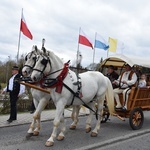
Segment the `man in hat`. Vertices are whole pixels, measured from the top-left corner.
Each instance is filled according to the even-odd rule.
[[[106,75],[110,80],[112,84],[113,88],[117,88],[117,85],[112,83],[114,82],[113,81],[118,79],[119,75],[115,72],[115,67],[112,65],[110,65],[107,70],[107,74]]]
[[[25,87],[24,85],[20,85],[18,81],[18,79],[19,79],[21,75],[19,73],[19,68],[17,66],[13,66],[12,69],[12,77],[10,78],[8,83],[6,87],[3,89],[2,94],[6,92],[9,92],[10,98],[10,116],[8,120],[6,120],[10,123],[15,120],[17,120],[17,103],[18,97],[22,95],[25,91]]]
[[[119,77],[117,81],[116,79],[113,83],[119,86],[119,88],[114,89],[114,97],[116,101],[117,105],[116,104],[116,109],[120,109],[127,110],[127,106],[128,96],[129,92],[130,94],[131,88],[134,84],[135,86],[135,84],[137,80],[137,76],[135,72],[131,70],[133,69],[132,68],[129,64],[125,64],[125,70]],[[124,106],[122,107],[121,103],[120,102],[119,95],[118,95],[119,93],[123,93]]]

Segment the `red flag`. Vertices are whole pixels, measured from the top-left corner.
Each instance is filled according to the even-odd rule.
[[[81,44],[91,47],[93,50],[93,46],[89,39],[87,38],[84,32],[80,29],[79,40],[78,42]]]
[[[30,31],[27,26],[25,19],[23,15],[23,11],[22,14],[20,27],[20,32],[21,30],[23,34],[32,40],[33,37]]]

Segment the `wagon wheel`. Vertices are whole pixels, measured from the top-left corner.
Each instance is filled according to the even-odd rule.
[[[143,112],[141,108],[136,108],[132,110],[130,116],[129,121],[130,125],[133,130],[137,130],[141,128],[143,124],[144,120],[144,116]]]
[[[105,101],[104,105],[102,118],[101,123],[104,123],[108,120],[110,115],[107,104],[106,103]]]

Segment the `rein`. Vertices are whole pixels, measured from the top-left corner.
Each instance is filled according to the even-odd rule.
[[[34,65],[33,66],[25,65],[22,67],[30,67],[28,68],[33,69]],[[35,64],[35,63],[34,62],[34,64]]]
[[[97,121],[98,120],[98,116],[97,111],[95,111],[90,107],[81,99],[77,93],[76,93],[69,87],[64,83],[63,82],[63,86],[71,92],[74,96],[75,97],[79,98],[86,108],[87,108],[94,112],[96,116]]]

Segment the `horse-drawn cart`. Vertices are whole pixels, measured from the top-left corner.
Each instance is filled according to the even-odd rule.
[[[144,119],[143,110],[150,110],[150,93],[148,88],[144,88],[140,89],[136,87],[133,87],[130,93],[128,103],[128,108],[125,112],[114,110],[114,102],[113,91],[112,86],[110,80],[101,73],[97,71],[89,71],[76,75],[76,73],[68,68],[69,66],[69,62],[64,64],[62,60],[56,55],[51,51],[49,51],[42,47],[42,52],[34,45],[32,50],[26,57],[26,62],[22,70],[22,74],[28,77],[29,74],[31,81],[39,87],[32,87],[33,97],[38,98],[37,101],[41,104],[37,104],[36,110],[34,114],[34,119],[28,131],[28,135],[38,135],[40,130],[40,114],[48,100],[51,98],[56,106],[56,111],[55,118],[53,123],[54,127],[51,135],[44,145],[49,146],[53,146],[56,136],[58,140],[63,140],[65,131],[66,130],[64,116],[63,114],[65,106],[72,105],[74,109],[72,115],[73,122],[70,127],[76,127],[78,122],[78,118],[79,110],[81,105],[85,105],[90,110],[90,114],[86,121],[86,132],[90,132],[93,137],[97,136],[100,129],[101,116],[103,116],[103,121],[106,122],[108,118],[109,113],[116,116],[121,119],[128,118],[131,126],[134,129],[139,129],[142,127]],[[124,56],[121,55],[117,56],[108,58],[101,63],[102,72],[105,71],[104,67],[111,65],[113,65],[122,71],[123,67],[126,62],[131,66],[133,66],[137,69],[141,69],[142,67],[146,67],[150,68],[150,65],[145,61],[132,60]],[[91,130],[91,123],[93,114],[96,114],[97,121],[93,130]],[[50,94],[47,94],[43,93],[43,87],[48,89],[48,93],[50,90]],[[61,127],[59,135],[57,132],[57,128],[61,123]],[[103,104],[105,97],[107,101],[103,110]],[[34,126],[37,119],[38,124],[35,129]],[[95,102],[97,105],[97,111],[94,106]],[[107,110],[107,105],[109,110]],[[122,95],[119,96],[122,97]]]
[[[125,111],[117,109],[115,110],[114,115],[121,119],[122,120],[126,120],[123,118],[129,118],[129,123],[132,129],[135,130],[139,129],[142,127],[144,120],[144,116],[143,111],[148,110],[150,110],[150,88],[146,87],[142,88],[138,88],[137,86],[131,88],[131,92],[130,92],[127,105],[127,110]],[[105,70],[109,65],[113,65],[114,67],[118,68],[118,72],[121,73],[123,70],[125,64],[128,63],[132,68],[133,66],[135,73],[136,71],[138,78],[139,71],[142,71],[143,68],[150,68],[150,65],[147,60],[131,59],[123,55],[115,55],[117,56],[113,56],[109,57],[102,62],[101,65],[101,73],[102,71],[105,75]],[[121,94],[119,94],[120,100],[123,107],[123,95]]]

